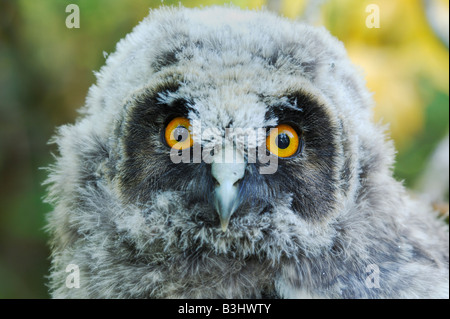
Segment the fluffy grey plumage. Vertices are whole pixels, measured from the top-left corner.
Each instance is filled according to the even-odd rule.
[[[386,141],[383,129],[371,122],[372,99],[359,73],[347,58],[344,47],[325,30],[286,20],[267,12],[242,11],[234,8],[213,7],[204,9],[165,8],[154,11],[120,42],[97,76],[97,84],[90,88],[83,114],[75,124],[61,127],[55,139],[60,152],[49,178],[49,199],[56,207],[48,217],[52,251],[50,285],[52,297],[148,298],[260,298],[449,298],[449,240],[447,226],[430,208],[409,198],[403,186],[393,178],[391,169],[394,158],[392,143]],[[265,128],[288,122],[297,128],[304,148],[294,156],[279,161],[275,174],[260,174],[261,163],[247,163],[242,177],[234,186],[240,199],[226,231],[222,230],[215,200],[216,195],[211,163],[173,163],[162,137],[167,122],[176,115],[200,122],[203,130],[213,132],[210,139],[202,140],[194,136],[194,144],[217,143],[228,128]],[[80,268],[80,288],[68,288],[66,266],[74,263]],[[379,269],[379,287],[371,284],[371,266]],[[234,134],[235,144],[239,143],[240,134]]]

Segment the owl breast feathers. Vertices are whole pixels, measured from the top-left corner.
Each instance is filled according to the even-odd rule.
[[[54,298],[427,298],[449,298],[449,241],[447,225],[427,206],[411,199],[402,185],[392,177],[394,150],[382,128],[371,122],[372,99],[359,72],[348,59],[343,45],[325,30],[284,19],[270,13],[219,7],[188,9],[179,7],[155,10],[117,44],[116,50],[97,74],[97,83],[90,88],[82,114],[75,124],[60,127],[54,140],[60,149],[55,163],[50,169],[48,199],[55,207],[48,217],[48,229],[51,236],[52,260],[49,285]],[[69,265],[75,266],[79,276],[77,288],[67,284]]]

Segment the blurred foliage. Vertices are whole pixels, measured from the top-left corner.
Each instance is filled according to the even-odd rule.
[[[48,298],[44,280],[49,268],[47,240],[44,230],[45,214],[52,209],[41,201],[46,191],[41,185],[47,173],[39,167],[46,167],[52,160],[50,153],[55,151],[54,146],[47,144],[56,126],[73,121],[90,85],[95,81],[93,70],[98,70],[105,61],[103,52],[113,52],[117,42],[148,14],[148,9],[161,6],[162,0],[111,1],[103,0],[50,0],[44,1],[22,0],[0,0],[0,247],[0,298]],[[390,133],[399,151],[395,174],[411,186],[420,175],[428,157],[438,142],[448,133],[449,113],[449,61],[448,50],[438,39],[426,20],[421,0],[330,0],[323,1],[316,24],[325,26],[344,43],[352,60],[361,67],[376,101],[375,120],[390,124]],[[299,17],[307,6],[307,0],[283,0],[279,7],[282,14],[291,18]],[[72,3],[79,5],[81,20],[79,29],[69,29],[65,27],[66,6]],[[381,29],[366,28],[366,6],[372,3],[380,7]],[[224,1],[206,0],[177,1],[165,0],[164,5],[204,6],[224,3]],[[241,7],[259,8],[267,3],[263,0],[236,0],[230,2]],[[448,22],[448,0],[441,1]]]

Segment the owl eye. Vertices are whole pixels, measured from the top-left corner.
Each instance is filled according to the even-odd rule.
[[[191,134],[191,125],[188,119],[181,117],[176,117],[169,122],[165,129],[165,135],[164,133],[165,140],[168,146],[172,148],[179,149],[179,150],[184,149],[190,148],[193,144],[193,140]]]
[[[279,157],[284,158],[290,157],[297,154],[300,148],[300,139],[295,129],[289,125],[285,124],[280,124],[275,129],[271,129],[267,137],[266,142],[267,149],[273,154]]]

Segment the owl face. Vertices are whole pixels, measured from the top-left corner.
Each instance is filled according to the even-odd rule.
[[[217,16],[216,7],[184,15],[182,11],[161,10],[152,14],[121,42],[99,75],[99,83],[90,90],[86,122],[95,123],[92,130],[107,131],[108,158],[103,161],[104,176],[121,213],[143,219],[140,223],[124,224],[121,231],[135,234],[138,229],[146,239],[140,251],[156,249],[150,237],[182,250],[206,248],[216,252],[245,256],[256,253],[278,259],[282,256],[298,256],[300,252],[315,250],[331,242],[335,212],[354,198],[358,167],[365,164],[358,158],[358,149],[373,149],[376,145],[357,144],[365,139],[358,131],[363,122],[365,134],[372,132],[367,110],[370,99],[361,87],[340,43],[330,37],[326,31],[292,23],[269,14],[222,9]],[[213,21],[208,20],[209,15],[218,17]]]
[[[126,110],[127,121],[120,127],[120,134],[124,141],[122,146],[125,160],[120,168],[120,188],[129,202],[149,202],[156,191],[177,191],[185,200],[185,205],[202,202],[216,212],[203,217],[214,226],[219,226],[217,218],[222,219],[222,225],[225,230],[232,214],[245,216],[247,211],[270,211],[273,204],[278,205],[279,198],[290,198],[292,207],[304,218],[319,220],[325,212],[330,210],[334,201],[335,169],[335,128],[321,102],[300,88],[280,91],[276,96],[266,96],[267,92],[260,91],[262,83],[253,83],[246,70],[241,67],[237,71],[234,65],[218,67],[225,73],[239,73],[239,78],[221,78],[216,86],[200,83],[174,82],[167,86],[147,89]],[[265,174],[263,167],[274,166]],[[221,209],[220,205],[230,206],[227,213],[226,208]],[[197,67],[207,69],[209,64]],[[244,91],[240,90],[243,86],[248,88]],[[172,72],[177,72],[175,65]],[[215,65],[210,72],[214,73]]]

